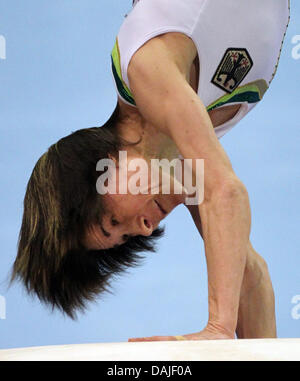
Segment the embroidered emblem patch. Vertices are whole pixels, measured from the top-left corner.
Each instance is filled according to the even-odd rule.
[[[217,70],[214,76],[211,81],[212,83],[228,93],[232,93],[239,85],[247,75],[253,66],[253,62],[250,55],[246,49],[234,48],[227,49]]]

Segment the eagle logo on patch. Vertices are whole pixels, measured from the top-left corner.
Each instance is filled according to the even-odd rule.
[[[226,51],[211,81],[215,85],[228,93],[232,93],[239,85],[247,75],[253,66],[253,62],[250,55],[246,49],[240,48],[230,48],[226,50]]]

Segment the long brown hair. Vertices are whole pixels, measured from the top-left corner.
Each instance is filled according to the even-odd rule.
[[[37,295],[41,301],[51,305],[53,310],[56,307],[74,319],[76,315],[75,310],[84,310],[87,301],[91,301],[102,292],[106,291],[110,292],[112,278],[129,267],[138,266],[144,257],[136,253],[154,250],[154,240],[163,234],[163,229],[158,229],[149,237],[141,236],[133,237],[124,245],[106,250],[88,251],[82,244],[83,233],[89,224],[100,221],[104,211],[100,196],[96,190],[96,181],[99,174],[96,170],[96,163],[101,159],[116,154],[121,147],[121,142],[115,130],[119,115],[119,106],[117,105],[109,120],[101,127],[96,127],[79,130],[60,140],[49,148],[36,163],[28,183],[24,200],[24,212],[19,237],[17,256],[12,269],[11,283],[16,279],[21,280],[29,293]]]

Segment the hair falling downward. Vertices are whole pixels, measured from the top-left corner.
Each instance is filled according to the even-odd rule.
[[[36,294],[40,300],[54,308],[58,308],[72,318],[76,318],[76,310],[84,310],[87,301],[93,301],[101,292],[110,291],[110,281],[117,275],[130,267],[139,265],[143,257],[137,253],[147,251],[154,251],[154,240],[163,234],[163,229],[157,229],[150,237],[138,236],[131,238],[127,243],[116,248],[105,250],[89,251],[82,246],[83,234],[88,225],[100,221],[104,212],[101,197],[96,190],[96,183],[99,172],[95,171],[98,160],[116,154],[122,146],[115,129],[119,114],[119,107],[117,106],[108,121],[101,127],[96,127],[79,130],[60,140],[49,148],[36,163],[28,183],[24,200],[23,218],[19,236],[17,257],[12,268],[11,283],[17,279],[21,280],[30,294]]]

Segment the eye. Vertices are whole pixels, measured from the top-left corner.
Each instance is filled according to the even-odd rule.
[[[111,221],[111,225],[114,226],[118,225],[120,223],[114,218],[112,218]]]
[[[110,233],[107,232],[103,227],[104,226],[100,226],[101,229],[105,237],[110,237]]]
[[[122,237],[123,241],[126,242],[127,242],[130,237],[128,234],[124,234]]]

